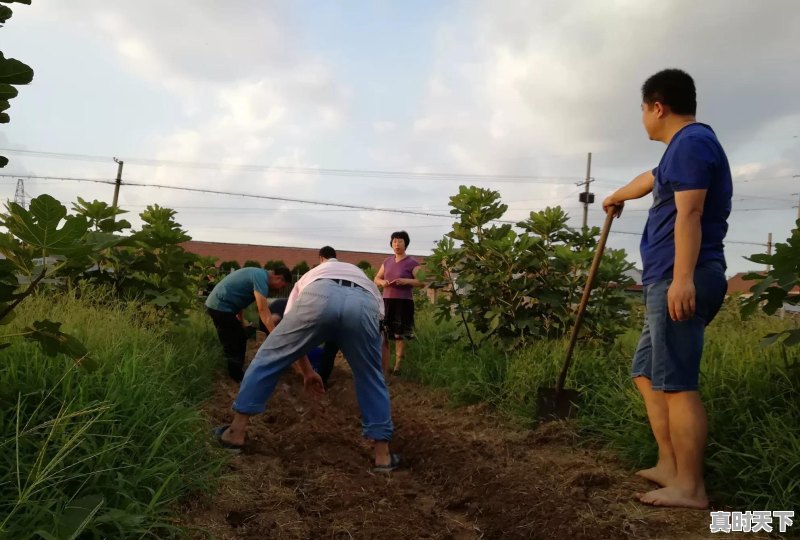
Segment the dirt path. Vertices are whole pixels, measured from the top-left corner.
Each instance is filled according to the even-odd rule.
[[[349,373],[337,363],[332,389],[320,403],[308,399],[296,374],[285,374],[264,415],[254,419],[246,452],[233,458],[216,498],[188,508],[184,524],[206,530],[195,538],[252,539],[275,538],[298,539],[346,538],[418,539],[541,539],[710,538],[708,512],[646,508],[631,500],[631,493],[650,487],[600,452],[578,448],[567,429],[550,425],[529,432],[504,425],[486,406],[451,408],[442,392],[395,378],[390,385],[396,436],[392,449],[405,457],[405,468],[390,475],[369,474],[370,446],[360,438],[360,421]],[[221,380],[206,412],[215,425],[227,420],[237,385]]]

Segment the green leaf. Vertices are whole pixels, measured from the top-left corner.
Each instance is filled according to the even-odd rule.
[[[72,501],[66,506],[63,512],[58,518],[58,538],[69,540],[74,540],[83,532],[96,514],[104,504],[104,498],[99,495],[90,495]]]
[[[10,104],[7,100],[0,98],[0,112],[4,111],[10,108]]]
[[[0,124],[5,124],[10,122],[10,118],[8,114],[6,113],[0,113]]]
[[[790,336],[782,343],[786,346],[794,346],[800,344],[800,329],[794,329],[786,331]]]
[[[9,7],[5,6],[0,6],[0,24],[4,23],[13,16],[13,12]]]
[[[23,85],[28,84],[33,80],[34,72],[29,66],[20,61],[13,58],[6,59],[0,51],[0,83],[5,84]]]
[[[133,529],[141,525],[145,520],[145,516],[130,513],[126,511],[114,508],[103,512],[103,513],[95,518],[95,523],[100,524],[107,523],[127,528]]]
[[[126,239],[125,237],[104,232],[88,232],[85,238],[87,242],[91,247],[93,251],[101,251],[118,245]]]
[[[0,254],[3,254],[9,262],[13,263],[18,271],[31,276],[34,266],[32,259],[36,257],[36,252],[31,246],[24,244],[17,239],[10,233],[0,233]]]
[[[85,251],[86,247],[81,243],[81,239],[87,232],[88,224],[84,216],[74,216],[66,217],[66,208],[51,196],[45,194],[32,199],[29,211],[14,203],[8,204],[9,214],[5,216],[5,225],[11,234],[41,251],[43,257],[54,255],[73,255],[81,251]],[[64,225],[58,228],[63,219]]]
[[[18,90],[13,86],[9,84],[0,84],[0,99],[5,100],[9,100],[15,98],[18,94]]]
[[[780,332],[776,333],[770,333],[764,336],[759,344],[763,347],[767,347],[773,344],[781,338],[784,334],[784,332]]]
[[[63,540],[58,537],[48,532],[41,529],[36,529],[38,530],[34,531],[34,535],[41,537],[42,540]]]
[[[18,3],[22,4],[29,5],[31,4],[31,0],[0,0],[0,3]]]
[[[9,160],[4,156],[0,156],[0,168],[4,168],[9,162]]]
[[[97,225],[100,231],[108,233],[116,232],[120,232],[126,229],[129,229],[133,226],[126,220],[122,219],[118,221],[112,218],[111,218],[100,221]]]
[[[19,287],[19,283],[17,275],[17,270],[15,265],[7,259],[0,259],[0,302],[7,302],[16,298],[16,291]]]
[[[0,319],[0,325],[6,325],[11,323],[16,317],[16,312],[11,310],[4,318]],[[9,304],[6,303],[0,303],[0,312],[5,310]]]
[[[84,345],[76,338],[60,331],[61,323],[47,320],[33,322],[33,327],[27,327],[22,331],[26,333],[26,339],[39,342],[44,353],[49,356],[55,356],[59,354],[64,354],[74,359],[80,359],[85,357],[89,353]]]

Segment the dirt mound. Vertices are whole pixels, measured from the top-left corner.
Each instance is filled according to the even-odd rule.
[[[305,395],[299,376],[287,371],[268,405],[268,411],[253,420],[246,452],[233,458],[214,500],[194,503],[185,514],[184,524],[197,531],[195,538],[215,537],[226,539],[300,538],[475,539],[555,538],[584,539],[665,538],[709,538],[709,513],[689,510],[665,510],[645,507],[632,499],[632,493],[653,488],[598,451],[578,448],[569,427],[549,425],[533,432],[506,425],[485,406],[451,408],[442,393],[396,378],[390,384],[396,435],[392,450],[403,454],[404,468],[390,475],[370,473],[371,445],[361,439],[359,414],[348,370],[337,367],[330,392],[318,403]],[[214,424],[227,421],[237,385],[221,380],[206,412]]]

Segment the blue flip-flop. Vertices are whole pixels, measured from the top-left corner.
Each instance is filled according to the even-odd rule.
[[[385,465],[375,465],[371,470],[371,472],[378,473],[386,473],[391,472],[399,468],[402,461],[400,455],[392,453],[390,456],[390,460],[389,464]]]
[[[243,445],[234,444],[226,441],[222,439],[223,433],[231,426],[227,425],[223,425],[211,429],[212,436],[224,449],[238,453],[242,451],[244,447]]]

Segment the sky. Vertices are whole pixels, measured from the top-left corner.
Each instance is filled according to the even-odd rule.
[[[698,92],[698,120],[712,125],[728,154],[734,176],[734,199],[727,245],[729,274],[759,268],[743,257],[765,250],[770,231],[776,242],[787,238],[796,218],[800,184],[800,70],[796,69],[800,38],[800,3],[786,1],[704,0],[426,1],[373,1],[139,0],[33,0],[31,7],[13,3],[14,15],[0,31],[0,48],[6,56],[23,60],[35,69],[34,83],[21,88],[0,134],[0,147],[11,160],[0,176],[0,199],[14,198],[17,175],[45,177],[24,180],[28,196],[49,193],[67,204],[79,197],[111,201],[114,186],[70,179],[113,180],[117,171],[114,156],[125,162],[119,201],[133,223],[147,204],[175,208],[178,220],[195,240],[388,252],[390,232],[403,228],[411,235],[409,253],[424,255],[450,230],[449,199],[463,183],[497,190],[509,209],[504,219],[520,220],[547,206],[562,205],[578,227],[583,215],[577,196],[592,152],[590,225],[602,224],[601,199],[640,173],[657,165],[665,146],[648,140],[640,121],[641,84],[648,76],[668,66],[684,69],[694,77]],[[608,246],[627,250],[630,260],[640,266],[638,244],[651,198],[629,203],[621,219],[614,222]],[[437,216],[412,215],[129,185],[125,182],[251,194],[257,196],[414,211]]]

